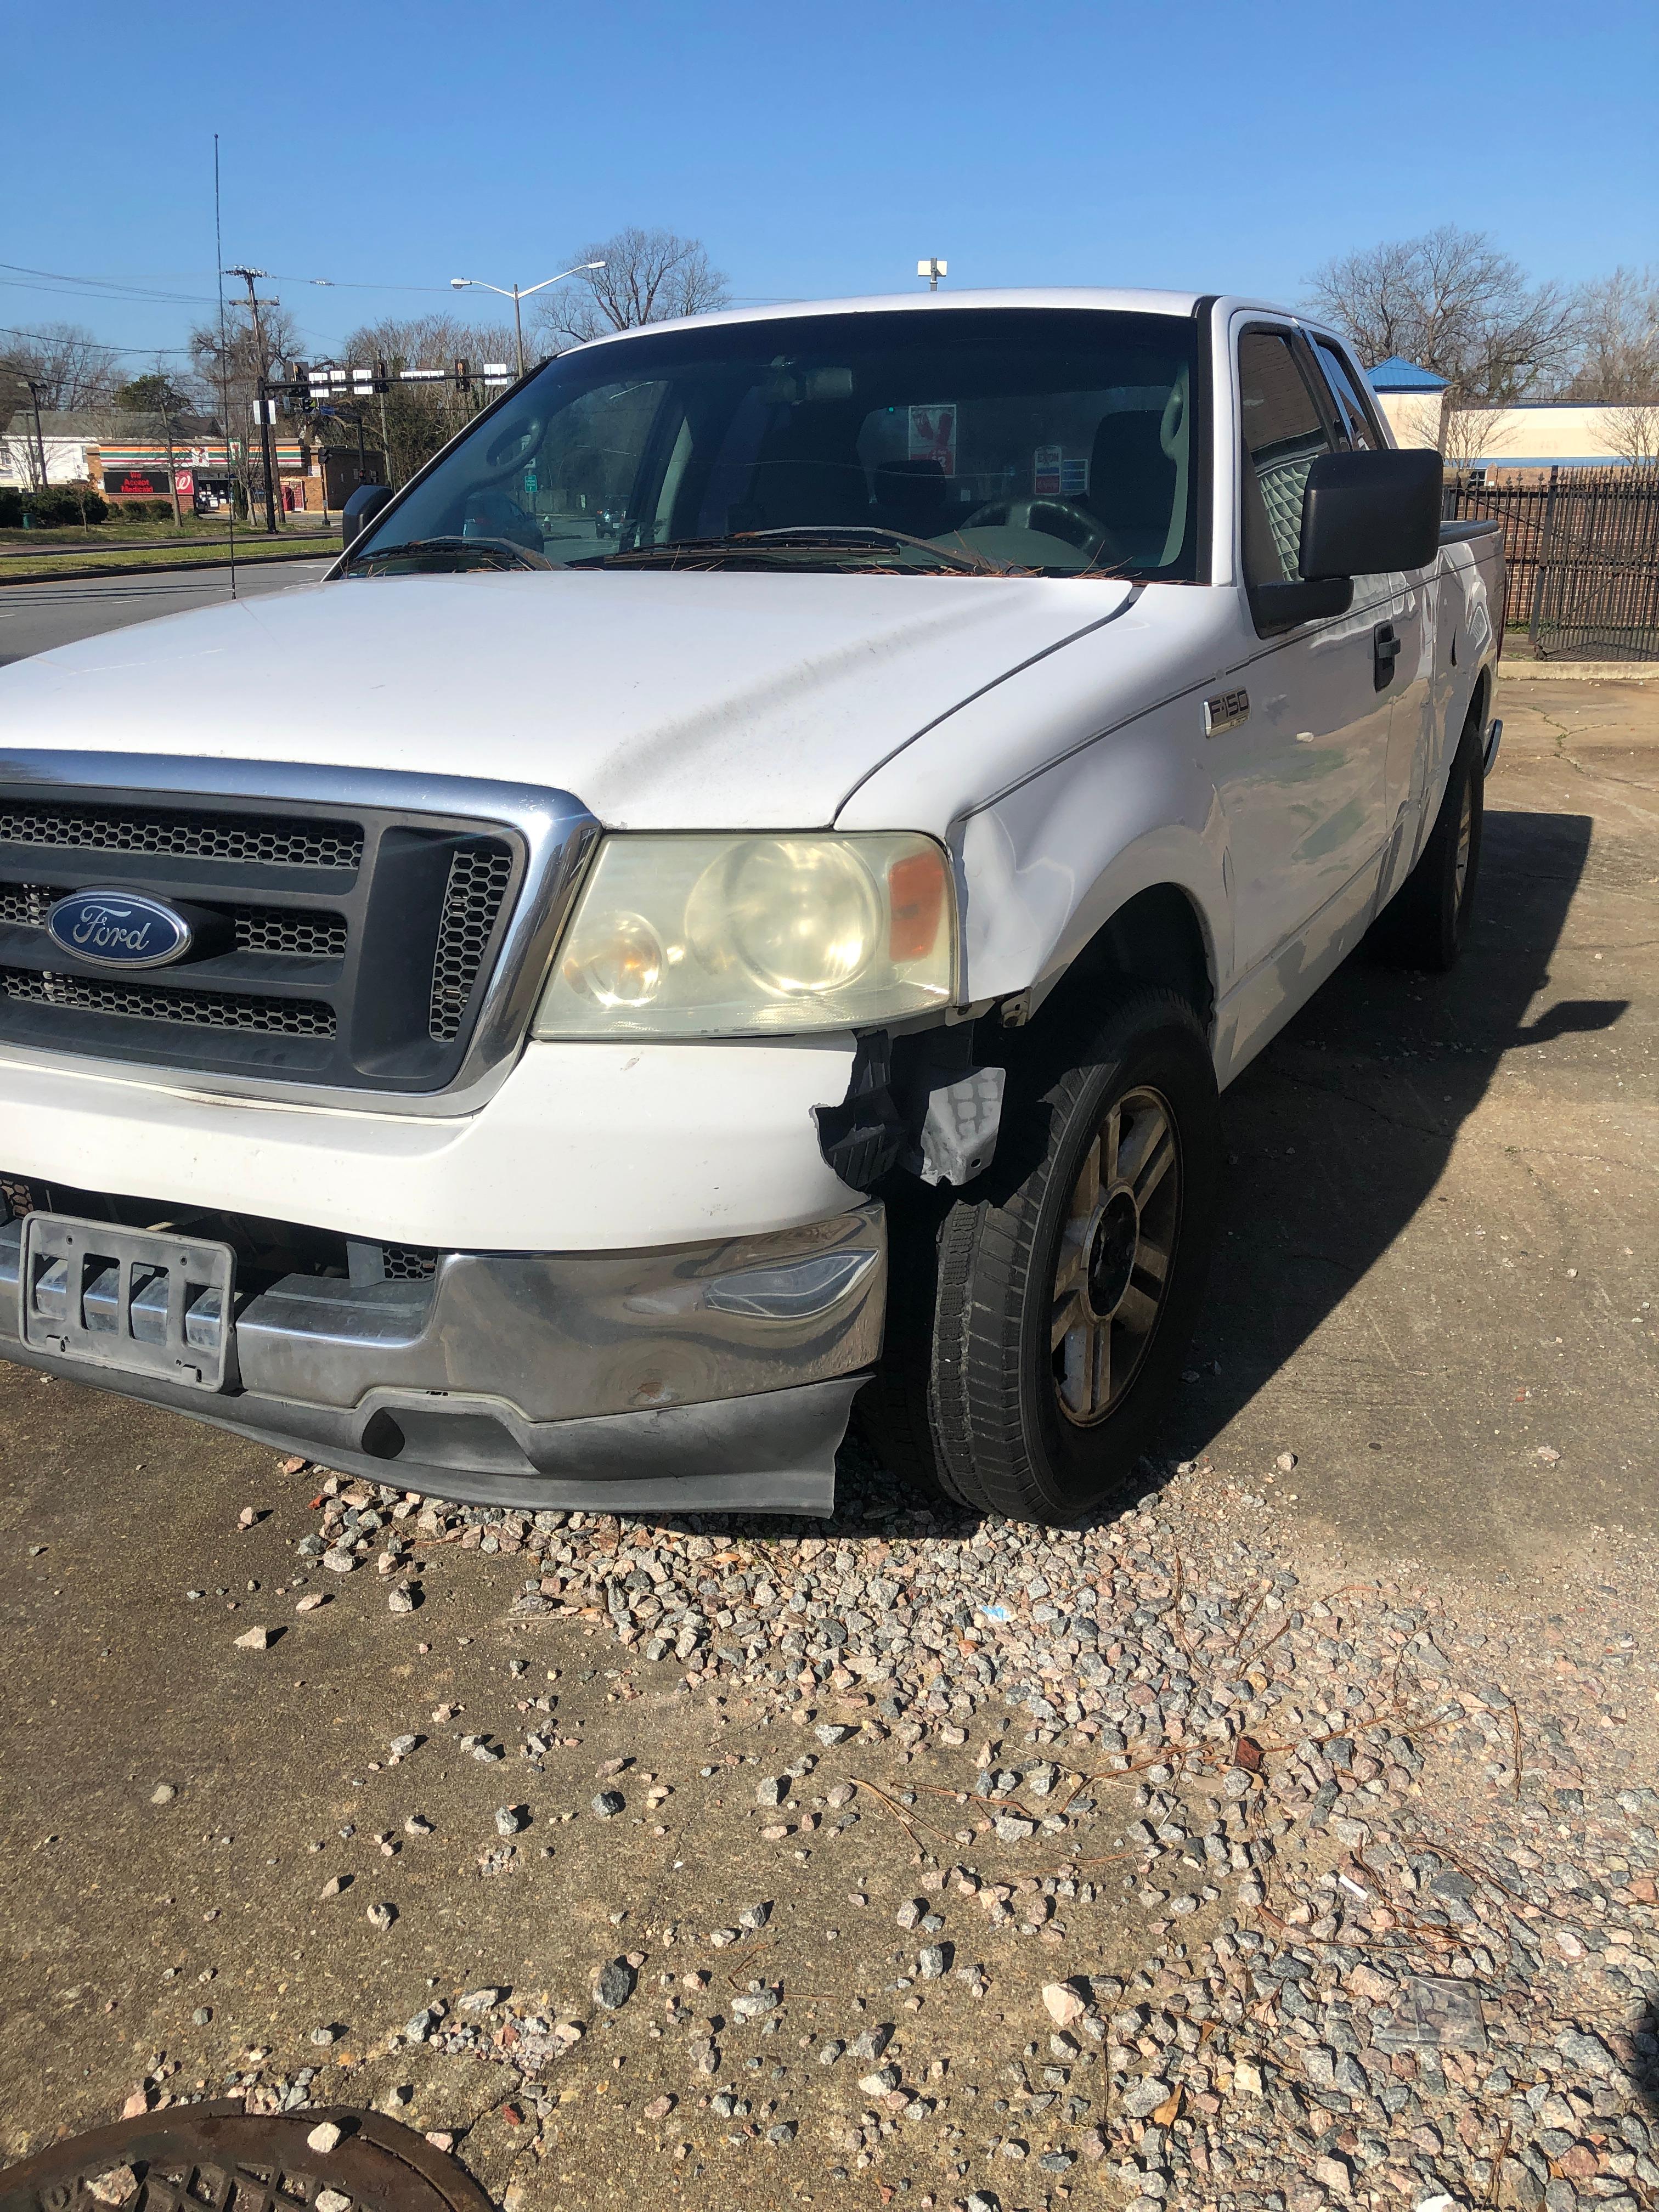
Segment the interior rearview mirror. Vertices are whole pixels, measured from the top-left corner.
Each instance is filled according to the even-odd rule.
[[[343,510],[342,532],[343,547],[348,550],[373,519],[393,497],[392,489],[382,484],[362,484],[351,493]]]
[[[1360,451],[1324,453],[1314,460],[1308,473],[1301,524],[1299,570],[1308,582],[1426,567],[1437,557],[1443,500],[1443,462],[1437,451]]]

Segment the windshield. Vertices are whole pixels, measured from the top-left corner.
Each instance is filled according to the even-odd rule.
[[[853,313],[684,329],[578,349],[550,363],[464,438],[355,549],[351,564],[393,570],[432,565],[802,565],[1193,580],[1195,571],[1194,326],[1189,319],[1074,309],[1000,308]]]

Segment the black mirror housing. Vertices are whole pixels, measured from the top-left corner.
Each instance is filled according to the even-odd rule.
[[[382,484],[362,484],[351,493],[343,510],[342,531],[343,548],[349,550],[373,519],[393,497],[392,488]]]
[[[1253,618],[1259,633],[1265,635],[1310,621],[1330,619],[1347,612],[1352,599],[1352,581],[1346,577],[1269,583],[1251,586],[1249,596]]]
[[[1308,581],[1428,567],[1437,558],[1443,502],[1443,467],[1440,453],[1428,450],[1363,450],[1322,454],[1314,460],[1308,473],[1301,525],[1299,569]]]

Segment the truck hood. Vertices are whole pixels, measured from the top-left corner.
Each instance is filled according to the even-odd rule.
[[[1111,619],[1131,595],[1122,582],[1045,579],[635,572],[478,574],[337,581],[162,618],[50,652],[0,671],[0,752],[70,750],[289,762],[463,774],[565,788],[609,827],[807,828],[831,823],[848,792],[921,732],[1030,662]]]

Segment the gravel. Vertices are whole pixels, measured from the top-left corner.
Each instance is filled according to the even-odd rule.
[[[433,2069],[464,2058],[525,2116],[527,2143],[578,2130],[592,2066],[665,2157],[753,2153],[850,2201],[878,2184],[902,2206],[1056,2208],[1085,2183],[1112,2205],[1303,2212],[1342,2204],[1644,2208],[1658,2201],[1659,1794],[1650,1784],[1658,1680],[1644,1608],[1627,1607],[1616,1581],[1570,1621],[1405,1572],[1365,1574],[1325,1555],[1258,1492],[1188,1467],[1137,1508],[1087,1533],[1036,1529],[893,1501],[854,1456],[837,1521],[746,1527],[439,1506],[327,1476],[312,1559],[361,1565],[398,1534],[429,1582],[485,1572],[521,1636],[494,1705],[469,1657],[378,1717],[364,1756],[395,1765],[352,1853],[380,1848],[385,1887],[453,1831],[410,1808],[409,1779],[459,1769],[474,1812],[454,1848],[491,1895],[516,1897],[568,1819],[617,1824],[588,1847],[617,1866],[588,1934],[561,1925],[582,1980],[563,1999],[505,1985],[533,1942],[475,1958],[351,2027],[349,2049]],[[653,1836],[660,1884],[702,1809],[720,1806],[753,1843],[678,1924],[636,1887],[631,1851]],[[311,2103],[311,2073],[274,2051],[233,2068],[221,2087],[262,2111]],[[665,1773],[646,1698],[710,1720]],[[368,1909],[395,1960],[432,1893],[415,1888]],[[290,1638],[316,1637],[379,1584],[372,1575]],[[496,1803],[507,1777],[474,1773],[508,1758],[526,1803]],[[611,1735],[580,1748],[594,1715],[614,1717]],[[173,2095],[159,2063],[145,2094]]]

